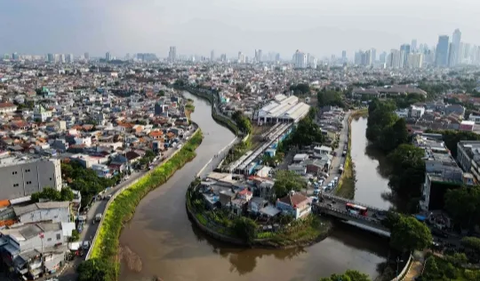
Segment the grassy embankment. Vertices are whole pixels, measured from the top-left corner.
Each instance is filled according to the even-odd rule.
[[[115,279],[118,277],[119,269],[118,248],[119,250],[119,238],[123,224],[133,217],[136,207],[144,196],[167,181],[176,171],[196,156],[195,149],[201,144],[203,136],[200,128],[185,145],[174,156],[164,163],[154,169],[116,197],[105,212],[102,225],[99,231],[97,239],[91,254],[91,259],[100,259],[108,262],[113,268],[107,271],[114,271]]]
[[[340,177],[338,187],[335,191],[335,195],[345,198],[349,199],[353,199],[355,191],[355,184],[356,180],[355,175],[355,167],[352,161],[351,156],[351,124],[352,120],[362,117],[366,117],[368,114],[368,108],[363,108],[365,109],[360,109],[355,111],[349,116],[348,123],[348,148],[344,167],[344,171]]]

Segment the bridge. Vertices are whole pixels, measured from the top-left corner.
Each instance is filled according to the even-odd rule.
[[[319,201],[313,204],[313,210],[318,213],[328,215],[342,220],[352,225],[374,233],[389,237],[390,235],[390,230],[381,223],[381,218],[385,217],[386,210],[384,210],[340,197],[324,193],[319,195]],[[368,208],[366,216],[353,213],[346,210],[346,203],[350,203]]]

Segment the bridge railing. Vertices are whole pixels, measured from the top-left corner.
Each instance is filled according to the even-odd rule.
[[[337,201],[342,201],[346,203],[350,203],[366,207],[369,209],[382,212],[388,211],[386,210],[380,209],[380,208],[368,205],[348,199],[341,197],[336,196],[329,194],[324,193],[320,195],[322,196],[320,197],[334,199]]]
[[[349,217],[355,218],[360,220],[367,221],[372,223],[383,227],[383,226],[378,220],[373,218],[367,217],[360,215],[353,214],[344,210],[342,210],[335,208],[330,207],[317,204],[317,207],[321,209],[325,209],[333,212],[345,215]]]

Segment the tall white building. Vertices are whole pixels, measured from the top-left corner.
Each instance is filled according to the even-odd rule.
[[[451,48],[449,54],[450,55],[448,59],[449,66],[454,66],[460,63],[461,61],[461,53],[460,55],[461,47],[460,45],[461,41],[461,33],[459,29],[456,29],[453,34],[452,39],[451,45],[450,46]]]
[[[110,61],[111,60],[111,56],[110,52],[106,52],[106,53],[105,57],[106,61]]]
[[[421,53],[410,53],[407,58],[407,67],[410,68],[414,69],[417,68],[421,68],[423,65],[423,54]]]
[[[391,68],[400,68],[401,62],[401,52],[397,49],[392,49],[389,55],[387,66]]]
[[[293,57],[293,62],[294,68],[306,68],[308,63],[307,59],[307,55],[299,50],[296,50],[296,51]]]
[[[66,60],[68,63],[72,63],[74,62],[74,58],[73,54],[67,54],[66,59]]]
[[[168,61],[173,62],[176,60],[177,56],[176,52],[176,48],[175,46],[171,46],[169,50]]]
[[[246,62],[246,58],[244,54],[242,52],[238,52],[238,56],[237,61],[239,63],[244,63]]]
[[[211,50],[210,57],[210,61],[214,61],[215,59],[215,55],[214,50]]]
[[[262,60],[262,50],[260,49],[257,50],[256,48],[255,53],[255,62],[261,62]]]
[[[60,53],[59,58],[60,63],[65,63],[66,61],[66,59],[65,54],[61,54]]]

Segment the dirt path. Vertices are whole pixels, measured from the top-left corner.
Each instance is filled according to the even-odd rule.
[[[406,281],[414,281],[416,277],[420,276],[421,273],[423,268],[423,264],[419,261],[413,261],[412,265],[409,270],[405,276],[403,280]]]

